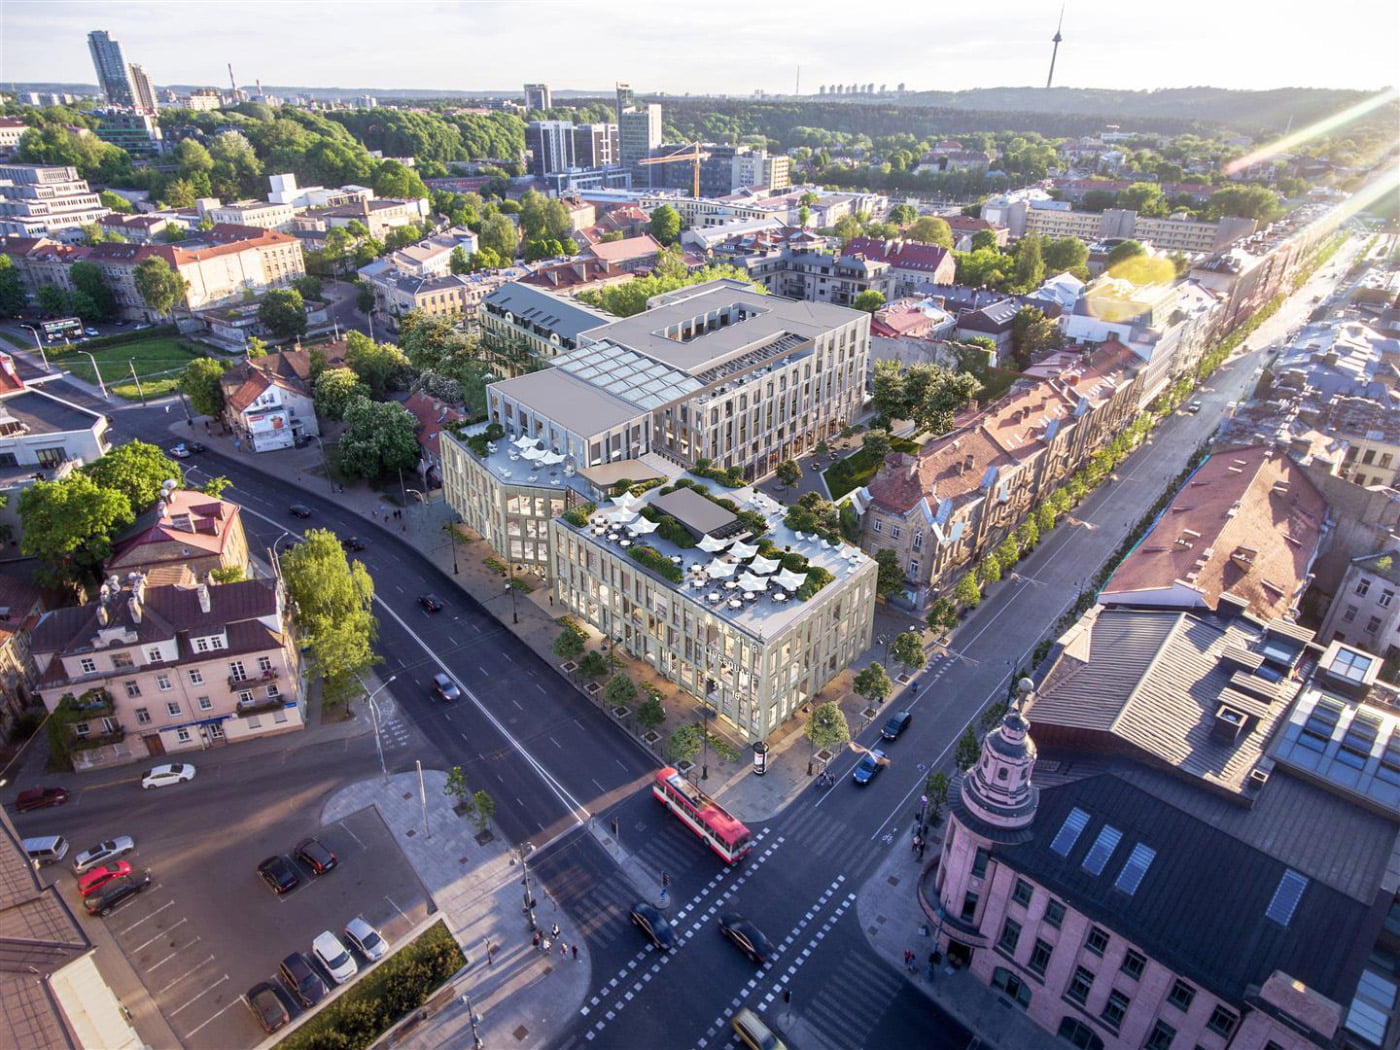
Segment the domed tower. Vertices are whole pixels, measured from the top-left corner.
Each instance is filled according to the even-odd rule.
[[[1038,790],[1031,781],[1037,753],[1024,712],[1035,688],[1028,678],[1017,683],[1017,696],[998,726],[984,737],[978,762],[963,774],[956,797],[951,801],[949,823],[936,875],[938,946],[957,965],[973,964],[978,949],[991,948],[991,938],[982,928],[990,912],[999,917],[1005,904],[999,898],[1010,893],[1014,875],[999,868],[998,849],[1028,841],[1038,802]]]

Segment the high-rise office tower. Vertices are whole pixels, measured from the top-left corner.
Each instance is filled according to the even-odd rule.
[[[633,106],[634,102],[633,92],[629,84],[620,82],[615,84],[616,94],[617,120],[620,127],[622,113]]]
[[[524,105],[527,110],[546,110],[552,108],[552,98],[550,90],[546,83],[524,84]]]
[[[619,163],[624,167],[633,167],[636,162],[649,156],[650,152],[662,143],[662,108],[660,104],[653,103],[622,110],[619,122]]]
[[[101,90],[109,104],[131,107],[137,104],[128,66],[124,59],[120,43],[111,38],[107,31],[98,30],[89,32],[88,42]]]
[[[608,123],[575,125],[573,130],[574,140],[574,155],[577,165],[582,168],[598,168],[614,166],[618,161],[618,128],[616,124]]]
[[[135,108],[154,114],[157,109],[157,98],[150,79],[141,65],[133,63],[129,67],[129,77],[132,88]]]
[[[535,121],[526,126],[526,145],[531,153],[531,174],[542,176],[556,172],[566,171],[576,166],[574,156],[574,125],[568,121]]]

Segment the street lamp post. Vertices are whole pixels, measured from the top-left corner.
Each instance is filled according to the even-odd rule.
[[[512,624],[519,625],[516,592],[514,585],[514,580],[513,561],[511,561],[509,569],[510,576],[505,589],[510,593],[512,608]]]
[[[701,701],[702,723],[702,741],[704,750],[703,754],[701,779],[707,781],[708,777],[708,721],[710,713],[710,708],[707,702]]]
[[[91,352],[87,351],[78,351],[89,357],[92,364],[97,383],[104,399],[110,402],[110,397],[107,391],[96,362]]]
[[[52,371],[47,359],[46,354],[37,329],[33,326],[20,324],[20,327],[29,330],[35,339],[36,349],[40,352],[45,371]]]
[[[877,637],[877,644],[884,647],[884,663],[888,665],[889,657],[889,643],[886,635],[882,634]]]
[[[484,1044],[482,1040],[477,1027],[479,1019],[475,1013],[469,994],[464,993],[462,997],[463,1001],[468,1009],[469,1021],[473,1042],[473,1050],[483,1050]]]
[[[534,909],[536,903],[531,892],[530,875],[526,856],[535,848],[527,841],[517,849],[523,873],[522,884],[524,886],[523,911],[527,917],[529,926],[532,931],[537,930],[536,918]]]
[[[139,396],[143,407],[147,404],[140,381],[134,366],[134,358],[130,358],[129,363],[130,371],[138,391]]]

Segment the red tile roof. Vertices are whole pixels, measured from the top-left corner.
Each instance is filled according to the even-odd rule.
[[[422,391],[413,394],[403,405],[418,421],[417,435],[420,446],[427,452],[432,464],[440,464],[440,433],[445,424],[464,421],[467,417],[465,413],[456,407],[432,398]]]
[[[883,240],[862,236],[852,238],[843,251],[843,255],[862,255],[869,259],[885,261],[897,269],[933,272],[949,258],[949,252],[940,246],[904,240]]]
[[[637,236],[609,242],[601,242],[591,245],[588,250],[596,258],[606,263],[617,264],[629,261],[653,257],[661,251],[661,245],[647,233]]]

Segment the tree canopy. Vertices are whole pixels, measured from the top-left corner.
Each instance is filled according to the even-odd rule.
[[[322,372],[315,381],[313,391],[314,407],[318,416],[334,421],[343,419],[346,411],[351,403],[358,399],[367,399],[370,394],[369,389],[350,368],[331,368]]]
[[[224,399],[220,383],[222,377],[227,368],[227,364],[211,358],[197,358],[187,365],[180,380],[180,389],[189,399],[191,405],[197,414],[214,417],[221,416],[224,405]]]
[[[668,246],[675,243],[679,236],[682,226],[681,216],[674,207],[668,204],[661,204],[650,212],[649,231],[652,237],[664,246]]]
[[[730,265],[707,266],[693,273],[673,277],[657,276],[638,278],[579,294],[579,299],[618,317],[629,317],[644,311],[649,298],[684,287],[726,277],[747,281],[748,276]],[[762,287],[756,289],[756,294],[764,294]]]
[[[163,483],[167,480],[174,480],[179,487],[184,485],[184,474],[179,465],[156,446],[140,441],[133,441],[114,448],[82,469],[101,488],[120,492],[128,501],[133,517],[153,505],[160,496]]]
[[[133,272],[133,278],[137,291],[148,309],[161,316],[169,315],[177,305],[184,300],[187,283],[164,258],[153,256],[139,262]]]
[[[411,373],[412,367],[408,358],[400,348],[390,343],[378,343],[362,333],[353,330],[347,333],[345,356],[346,363],[358,378],[366,384],[374,398],[381,399],[389,392],[404,387]]]
[[[304,542],[285,551],[280,558],[282,574],[301,639],[307,645],[312,669],[323,678],[324,695],[331,700],[346,699],[357,690],[356,677],[379,660],[374,650],[378,625],[371,611],[375,585],[361,562],[349,562],[336,534],[328,530],[312,529],[307,531]]]
[[[885,305],[886,299],[883,293],[876,289],[866,289],[857,294],[852,304],[853,309],[862,310],[872,314]]]
[[[915,364],[907,367],[898,361],[876,361],[873,383],[873,405],[877,412],[892,419],[910,419],[922,430],[938,436],[951,429],[956,413],[966,406],[981,388],[981,383],[970,373],[954,372],[934,364]]]
[[[399,402],[377,402],[359,398],[351,401],[345,410],[346,428],[338,444],[340,471],[347,477],[373,480],[393,474],[400,470],[408,471],[416,469],[420,453],[416,434],[417,420]]]
[[[291,339],[303,335],[307,328],[307,318],[301,293],[294,289],[272,289],[266,293],[258,309],[258,319],[277,340]]]
[[[84,472],[78,471],[61,480],[37,482],[22,492],[19,499],[18,512],[22,528],[21,552],[44,563],[45,573],[56,582],[76,582],[95,571],[110,553],[112,537],[118,529],[134,521],[130,499],[120,491],[102,487]]]

